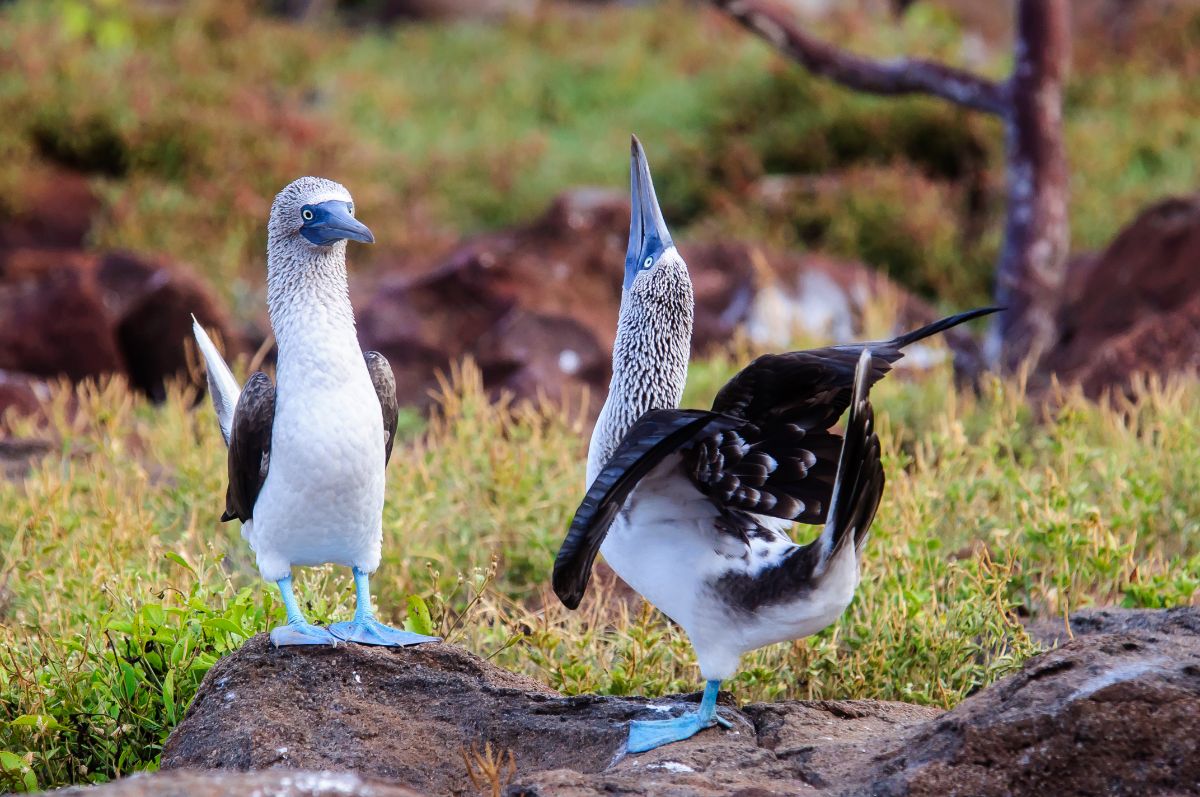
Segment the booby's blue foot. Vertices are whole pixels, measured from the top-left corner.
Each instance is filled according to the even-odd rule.
[[[273,645],[277,647],[301,645],[337,645],[337,639],[326,629],[309,623],[300,610],[294,595],[291,575],[277,581],[287,614],[287,624],[273,629],[270,636]]]
[[[339,640],[369,645],[401,647],[439,641],[438,637],[427,636],[390,627],[368,616],[367,618],[333,624],[329,631]]]
[[[369,576],[356,567],[352,569],[355,582],[357,606],[353,621],[337,623],[331,626],[330,630],[337,639],[370,645],[399,647],[439,641],[439,638],[396,629],[386,625],[375,619],[372,612],[369,586]]]
[[[272,629],[270,636],[272,644],[277,647],[303,645],[325,645],[332,646],[337,644],[337,638],[326,629],[306,622],[302,622],[294,625],[290,623]]]
[[[646,721],[631,721],[626,750],[630,753],[639,753],[648,751],[664,745],[690,738],[700,731],[718,724],[727,728],[732,727],[732,723],[720,716],[715,709],[720,681],[707,681],[703,699],[699,709],[671,719]]]

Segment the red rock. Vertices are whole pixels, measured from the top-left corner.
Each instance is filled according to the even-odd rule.
[[[99,201],[92,191],[89,179],[81,173],[55,167],[30,168],[24,175],[19,205],[6,213],[0,210],[0,268],[6,254],[20,248],[76,249],[82,246],[91,227],[95,213],[99,210]]]
[[[3,421],[7,412],[25,416],[37,414],[45,401],[50,398],[50,386],[43,381],[22,373],[0,370],[0,434],[4,431]]]
[[[122,253],[100,255],[74,250],[20,249],[10,253],[0,266],[0,369],[46,377],[65,376],[74,381],[115,373],[126,373],[132,385],[156,400],[165,397],[164,380],[187,374],[184,342],[191,338],[190,313],[237,347],[225,316],[211,292],[183,268]]]
[[[123,253],[108,253],[99,260],[97,278],[114,313],[116,338],[126,364],[127,374],[132,385],[155,400],[165,399],[165,380],[188,375],[185,347],[192,339],[191,318],[192,313],[209,330],[215,330],[228,347],[227,354],[231,356],[240,350],[239,340],[232,332],[226,315],[209,289],[186,270],[161,261],[147,260]]]
[[[0,280],[0,369],[24,372],[43,377],[65,376],[75,380],[123,371],[124,363],[103,294],[97,281],[94,256],[78,252],[58,252],[43,250],[22,250],[9,255]]]
[[[1052,372],[1062,380],[1081,384],[1088,395],[1097,396],[1112,387],[1126,387],[1137,373],[1165,374],[1194,370],[1200,366],[1200,267],[1200,196],[1167,199],[1147,209],[1119,234],[1102,254],[1076,258],[1069,273],[1066,296],[1060,316],[1060,336],[1057,346],[1045,356],[1040,366],[1043,383]]]
[[[511,389],[518,398],[533,398],[540,392],[556,397],[586,386],[594,398],[606,394],[620,296],[629,221],[628,201],[615,191],[581,190],[561,195],[541,218],[526,226],[481,236],[463,245],[432,271],[420,276],[385,279],[359,314],[360,338],[365,348],[381,350],[395,368],[402,401],[425,404],[436,385],[435,371],[469,354],[483,366],[487,387]],[[937,315],[930,306],[867,266],[817,256],[776,252],[739,242],[678,244],[689,265],[696,294],[696,323],[692,349],[699,353],[728,343],[743,325],[757,345],[777,349],[786,346],[797,331],[844,340],[862,335],[864,308],[881,299],[896,308],[896,332],[932,321]],[[955,330],[946,339],[960,354],[978,355],[973,340],[965,330]],[[920,351],[906,361],[920,363]]]

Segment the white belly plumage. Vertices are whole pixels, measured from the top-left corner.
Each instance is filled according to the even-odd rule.
[[[752,539],[749,545],[716,528],[717,510],[678,470],[678,457],[669,457],[640,482],[609,530],[601,550],[610,566],[624,581],[683,628],[692,643],[704,678],[723,680],[733,676],[742,653],[773,643],[801,638],[820,631],[838,618],[852,599],[858,578],[858,564],[853,544],[846,545],[829,566],[817,589],[799,590],[796,597],[749,612],[733,604],[717,585],[721,578],[730,574],[754,575],[774,565],[798,547],[782,532],[776,539]]]
[[[277,398],[269,472],[254,508],[254,518],[243,530],[256,556],[263,578],[274,581],[287,575],[292,566],[309,566],[327,563],[356,567],[368,573],[378,568],[381,546],[385,453],[381,407],[364,369],[362,376],[335,386],[282,385]]]

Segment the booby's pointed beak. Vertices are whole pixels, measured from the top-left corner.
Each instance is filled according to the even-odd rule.
[[[299,232],[312,244],[327,246],[341,240],[351,240],[374,244],[375,238],[368,228],[352,216],[352,204],[339,200],[329,200],[305,208],[305,221]]]
[[[638,271],[645,267],[647,258],[653,263],[665,250],[673,245],[655,191],[645,151],[636,136],[631,136],[631,219],[630,232],[626,258],[626,287],[631,284]]]

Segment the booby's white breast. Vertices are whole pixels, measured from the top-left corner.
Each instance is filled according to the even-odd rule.
[[[624,581],[683,628],[695,648],[703,677],[722,680],[734,676],[741,654],[765,645],[812,635],[835,621],[852,599],[859,574],[854,545],[847,545],[830,564],[818,588],[795,597],[748,612],[738,607],[720,590],[719,581],[732,573],[754,576],[775,565],[798,548],[782,529],[791,524],[771,519],[762,536],[751,537],[748,543],[718,528],[719,511],[682,473],[678,454],[665,459],[639,483],[610,528],[601,549],[607,562]]]
[[[331,330],[316,322],[291,335],[281,348],[269,472],[254,508],[254,519],[248,535],[264,578],[277,581],[294,565],[307,566],[328,563],[357,567],[369,573],[377,568],[380,556],[382,511],[384,498],[385,443],[381,407],[356,340],[342,330]]]

